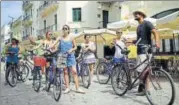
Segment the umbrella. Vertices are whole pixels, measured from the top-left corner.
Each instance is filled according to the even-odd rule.
[[[135,29],[138,25],[138,22],[137,21],[133,19],[128,19],[130,20],[124,20],[111,23],[110,22],[107,26],[108,29],[124,29],[130,27],[135,27]],[[151,18],[145,18],[145,20],[149,21],[153,24],[154,24],[155,27],[156,25],[157,19]]]
[[[91,39],[92,40],[96,42],[97,43],[105,43],[111,40],[117,36],[115,31],[113,31],[106,29],[95,29],[91,30],[85,30],[81,33],[77,35],[76,35],[75,39],[77,43],[83,43],[84,41],[84,35],[87,35],[92,36]]]

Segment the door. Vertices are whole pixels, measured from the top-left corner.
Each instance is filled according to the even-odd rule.
[[[103,28],[106,28],[108,23],[108,11],[104,10],[103,11]]]

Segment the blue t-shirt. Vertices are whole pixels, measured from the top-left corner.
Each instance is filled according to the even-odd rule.
[[[9,49],[8,47],[8,52],[12,52],[16,54],[14,55],[8,55],[7,58],[7,62],[9,63],[13,63],[11,62],[16,63],[18,63],[18,56],[19,48],[18,47],[12,48],[14,47],[10,47]]]

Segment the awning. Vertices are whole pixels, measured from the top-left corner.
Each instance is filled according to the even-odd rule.
[[[130,27],[135,27],[135,29],[138,25],[138,22],[137,21],[133,19],[128,19],[130,20],[116,21],[118,22],[109,23],[107,26],[108,29],[124,29]],[[145,18],[145,20],[149,21],[153,24],[154,24],[155,27],[156,25],[157,19],[151,18]]]
[[[171,14],[161,18],[157,20],[157,27],[158,29],[162,28],[166,28],[166,27],[170,28],[174,30],[179,30],[179,11],[175,12]]]

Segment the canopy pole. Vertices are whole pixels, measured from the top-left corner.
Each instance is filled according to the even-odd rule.
[[[97,50],[98,50],[97,45],[97,35],[95,35],[95,37],[96,49],[95,54],[97,59],[98,59]]]
[[[175,38],[175,34],[173,32],[173,40],[174,52],[175,57],[176,55],[176,51]]]

